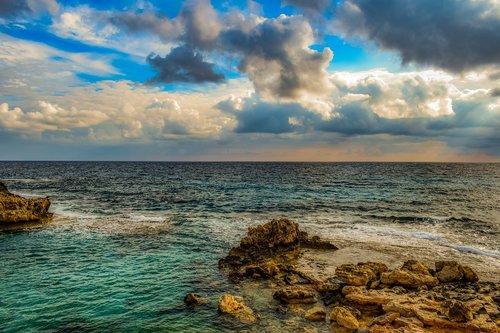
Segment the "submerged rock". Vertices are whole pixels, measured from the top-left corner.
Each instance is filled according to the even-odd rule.
[[[48,198],[26,198],[10,193],[5,185],[0,182],[0,223],[12,223],[35,222],[42,222],[52,217],[52,213],[48,212],[51,203]]]
[[[237,318],[243,323],[249,324],[254,323],[257,319],[252,309],[245,305],[240,297],[236,297],[230,294],[225,294],[219,299],[218,308],[221,313],[228,314]]]
[[[291,286],[287,287],[277,290],[273,295],[274,299],[278,300],[286,304],[311,304],[317,302],[316,294],[313,290],[307,289],[301,286]]]
[[[205,303],[205,301],[200,295],[192,293],[190,293],[185,296],[184,301],[187,305],[199,305]]]

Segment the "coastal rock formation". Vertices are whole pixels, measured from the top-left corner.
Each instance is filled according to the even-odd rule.
[[[240,246],[232,249],[227,257],[219,261],[219,268],[228,271],[230,277],[238,276],[233,281],[241,284],[238,289],[244,287],[245,283],[250,283],[254,289],[259,285],[265,290],[270,303],[270,308],[275,308],[278,316],[295,316],[313,325],[324,325],[323,330],[328,328],[326,313],[330,312],[331,329],[335,332],[362,332],[417,333],[421,332],[444,333],[473,332],[497,333],[500,326],[500,284],[496,282],[478,282],[478,276],[472,269],[457,262],[447,261],[435,262],[435,270],[416,260],[405,261],[400,268],[390,269],[383,263],[367,262],[338,265],[334,270],[330,267],[310,265],[298,267],[298,259],[306,248],[321,251],[335,251],[335,246],[316,237],[309,238],[306,233],[300,231],[297,224],[282,218],[250,229],[248,235],[242,239]],[[248,323],[255,322],[256,314],[235,297],[222,300],[218,305],[221,312],[229,313]],[[321,270],[322,274],[314,273],[314,268]],[[321,255],[331,255],[320,251]]]
[[[246,236],[240,241],[240,245],[231,249],[228,255],[219,261],[219,268],[229,270],[230,277],[236,280],[246,277],[274,277],[282,273],[287,271],[287,266],[290,261],[297,256],[299,250],[303,248],[309,248],[329,250],[337,250],[336,246],[315,236],[309,238],[306,232],[299,230],[298,224],[286,219],[274,219],[267,223],[254,227],[250,227]]]
[[[50,205],[50,200],[47,198],[33,198],[35,199],[26,198],[10,193],[5,185],[0,182],[0,223],[12,223],[35,222],[39,222],[44,221],[52,217],[52,214],[48,212]]]
[[[245,305],[240,297],[236,297],[230,294],[224,294],[219,300],[218,307],[220,312],[223,313],[228,314],[237,318],[243,323],[249,324],[255,322],[257,319],[252,309]]]

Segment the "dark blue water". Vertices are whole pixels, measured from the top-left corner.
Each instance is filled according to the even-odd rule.
[[[0,332],[152,332],[221,331],[235,328],[217,315],[216,306],[217,297],[231,286],[217,270],[217,261],[244,233],[248,225],[264,222],[273,217],[284,216],[300,222],[306,230],[334,240],[359,240],[416,244],[470,253],[496,268],[500,259],[500,164],[324,163],[138,163],[84,162],[0,162],[0,178],[14,192],[25,195],[50,195],[56,216],[53,222],[40,228],[0,232]],[[210,305],[193,310],[184,306],[182,297],[193,290],[210,298]]]

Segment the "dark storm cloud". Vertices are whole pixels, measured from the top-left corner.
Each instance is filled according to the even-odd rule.
[[[20,14],[30,11],[30,7],[28,5],[26,0],[1,0],[0,3],[0,17],[14,17]]]
[[[500,88],[496,88],[491,91],[491,95],[494,97],[500,97]]]
[[[213,82],[218,83],[224,81],[225,78],[223,74],[215,72],[214,68],[214,64],[204,61],[203,56],[188,45],[175,48],[167,55],[163,58],[157,55],[152,55],[148,56],[147,60],[150,65],[158,71],[157,75],[148,81],[148,83],[164,83],[183,82],[194,83]]]
[[[500,15],[492,0],[442,0],[438,1],[432,0],[347,0],[337,11],[336,26],[347,36],[364,38],[374,41],[380,46],[400,53],[403,63],[413,62],[417,63],[437,66],[445,69],[458,72],[479,66],[493,64],[500,64]]]

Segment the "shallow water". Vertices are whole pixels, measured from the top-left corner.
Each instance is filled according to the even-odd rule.
[[[218,316],[216,310],[216,298],[231,286],[217,270],[217,262],[244,233],[248,225],[264,222],[273,217],[282,216],[296,220],[308,231],[336,241],[340,246],[362,248],[362,253],[376,253],[375,257],[385,256],[392,261],[419,254],[425,259],[456,257],[473,264],[486,279],[494,279],[500,269],[500,164],[324,163],[144,163],[78,162],[0,162],[0,177],[13,192],[29,196],[50,195],[56,216],[53,222],[38,228],[0,232],[0,251],[2,258],[0,269],[0,332],[87,332],[126,331],[205,332],[237,329],[234,323]],[[193,310],[184,306],[182,297],[193,290],[209,297],[211,304]],[[356,249],[345,256],[351,259],[356,258]]]

